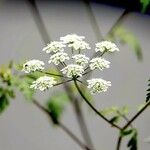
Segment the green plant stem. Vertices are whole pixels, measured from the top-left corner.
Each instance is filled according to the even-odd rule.
[[[49,75],[61,77],[65,78],[69,78],[67,77],[66,77],[60,74],[56,74],[45,71],[38,71],[38,72]]]
[[[29,3],[26,3],[30,5],[28,5],[32,14],[34,20],[38,28],[40,34],[45,44],[46,43],[47,44],[50,40],[51,42],[51,37],[49,36],[44,23],[43,24],[43,20],[37,8],[36,1],[34,0],[25,0]]]
[[[96,20],[96,18],[92,10],[92,8],[90,4],[89,0],[83,0],[83,1],[85,5],[86,11],[89,19],[94,33],[97,41],[101,40],[102,39],[102,35],[100,29]]]
[[[126,117],[127,116],[123,114],[119,111],[116,112],[128,123],[129,121],[130,120]],[[131,128],[133,128],[133,126],[134,125],[130,124]]]
[[[72,130],[71,132],[64,124],[57,120],[57,125],[56,123],[54,123],[58,126],[72,138],[82,149],[87,150],[92,150],[90,148],[79,140],[78,137],[75,136],[73,132],[72,134]],[[53,120],[51,115],[49,111],[41,105],[38,101],[34,100],[33,99],[33,104],[37,107],[44,113],[49,117],[52,119],[50,120]]]
[[[74,83],[78,91],[81,96],[93,111],[98,115],[104,120],[108,123],[113,127],[118,128],[116,129],[122,130],[120,129],[122,128],[117,125],[113,123],[109,120],[96,109],[89,101],[82,92],[80,88],[77,83],[76,79],[74,79]]]
[[[150,105],[150,101],[148,101],[143,108],[136,113],[126,124],[122,129],[122,130],[126,130],[124,129],[129,128],[127,127],[131,125],[134,120],[135,122],[135,119],[139,117],[148,107]]]
[[[54,86],[62,85],[63,84],[73,81],[72,79],[65,81],[55,84]]]
[[[147,109],[150,104],[150,100],[149,102],[147,102],[143,108],[139,111],[129,120],[128,118],[123,118],[126,119],[127,123],[125,125],[120,131],[122,130],[123,131],[129,127],[130,125],[133,129],[132,122],[136,120],[134,119],[136,119]],[[120,150],[121,144],[121,142],[123,138],[120,134],[118,138],[116,150]]]
[[[123,139],[121,135],[119,135],[117,142],[116,150],[120,150],[122,139]]]
[[[95,149],[91,139],[90,135],[88,131],[88,129],[86,125],[86,124],[82,110],[81,106],[81,102],[80,104],[79,101],[77,97],[71,94],[73,93],[69,85],[65,84],[64,85],[64,86],[67,92],[68,96],[71,101],[76,115],[79,125],[81,133],[87,145],[93,150]]]
[[[120,132],[118,138],[117,143],[116,150],[120,150],[122,139],[123,141],[123,138],[120,134]],[[119,111],[116,112],[121,116],[122,116],[122,117],[128,124],[129,120],[124,114],[123,114]],[[130,124],[131,128],[133,128],[133,126],[134,125]],[[120,129],[120,131],[121,131],[121,130]]]
[[[108,32],[105,37],[107,38],[108,36],[112,34],[113,30],[121,24],[122,24],[122,23],[127,16],[130,12],[128,9],[125,9],[123,13],[121,15],[116,21],[113,25]]]

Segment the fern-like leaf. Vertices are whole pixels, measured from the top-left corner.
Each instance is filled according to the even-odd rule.
[[[148,82],[148,87],[147,92],[148,92],[146,96],[146,101],[147,103],[150,99],[150,79],[148,80],[149,84]]]

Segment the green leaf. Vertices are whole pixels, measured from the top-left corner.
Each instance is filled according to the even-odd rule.
[[[131,35],[131,32],[126,30],[124,27],[118,26],[120,27],[117,27],[113,30],[112,35],[113,38],[118,39],[119,39],[121,43],[124,43],[130,46],[132,50],[134,50],[135,53],[138,59],[138,60],[142,60],[143,56],[142,57],[142,52],[141,47],[138,40],[137,39],[132,33]]]
[[[149,84],[148,82],[148,87],[147,92],[148,92],[146,96],[146,101],[147,103],[150,99],[150,80],[148,80]]]
[[[48,110],[50,113],[55,124],[56,122],[57,124],[57,119],[58,121],[61,116],[67,103],[69,100],[69,99],[66,93],[64,92],[57,92],[57,94],[51,97],[50,98],[47,102],[47,106]]]
[[[140,2],[142,5],[142,13],[146,13],[145,12],[147,8],[150,3],[150,0],[140,0]]]
[[[100,111],[100,113],[104,115],[104,116],[108,115],[107,116],[111,115],[116,114],[116,113],[119,108],[115,106],[113,106],[109,108],[106,108]]]
[[[26,76],[23,78],[19,78],[18,76],[14,76],[12,79],[12,82],[13,86],[17,87],[18,90],[24,95],[25,99],[30,100],[34,99],[33,98],[34,92],[35,91],[30,88],[30,86],[31,84],[34,80],[31,78],[27,76]]]
[[[123,106],[120,110],[121,114],[126,115],[129,113],[129,107],[127,106]]]
[[[137,150],[137,135],[138,135],[136,130],[134,129],[133,135],[131,137],[127,145],[127,146],[129,149],[130,150]]]
[[[134,130],[132,129],[128,129],[130,130],[125,130],[121,131],[121,136],[124,136],[122,137],[126,136],[131,135],[129,134],[133,133]]]
[[[9,105],[9,101],[6,91],[2,88],[0,88],[0,113],[2,113]]]
[[[115,116],[111,118],[110,121],[112,123],[118,123],[118,122],[120,118],[120,116]]]

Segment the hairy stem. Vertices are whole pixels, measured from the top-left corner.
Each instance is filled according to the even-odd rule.
[[[100,29],[96,20],[96,18],[94,14],[93,13],[92,8],[90,4],[89,0],[83,0],[83,2],[84,2],[87,13],[88,16],[93,30],[97,40],[98,41],[102,39],[102,35]]]
[[[81,96],[93,111],[98,115],[104,120],[112,126],[120,130],[122,130],[120,129],[122,128],[117,125],[113,123],[109,120],[96,109],[89,101],[82,92],[80,88],[77,83],[76,79],[74,79],[74,83],[78,91]]]
[[[73,81],[72,79],[65,81],[55,84],[54,86],[62,85],[63,84]]]
[[[125,130],[127,127],[128,129],[128,126],[132,124],[133,121],[135,121],[135,119],[139,117],[148,107],[150,105],[150,101],[148,101],[143,108],[136,113],[126,124],[122,129]]]
[[[86,124],[82,110],[81,105],[79,102],[79,100],[77,99],[78,98],[72,95],[72,91],[69,86],[69,85],[64,84],[64,86],[66,90],[67,92],[68,90],[68,95],[69,99],[73,100],[72,101],[73,107],[78,121],[81,133],[86,142],[87,146],[88,144],[89,146],[92,150],[94,150],[94,146],[92,142],[91,138],[89,134],[88,129],[86,125]]]
[[[117,141],[117,143],[116,150],[120,150],[122,140],[122,136],[120,134]]]
[[[37,72],[43,73],[49,75],[61,77],[65,78],[69,78],[67,77],[66,77],[60,74],[57,74],[45,71],[39,71]]]

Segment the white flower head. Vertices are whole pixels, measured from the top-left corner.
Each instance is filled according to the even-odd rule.
[[[61,52],[57,52],[59,53],[54,54],[51,56],[49,61],[47,62],[49,63],[53,62],[56,66],[57,65],[60,63],[66,61],[64,60],[69,60],[69,57],[67,53]]]
[[[62,43],[70,44],[68,43],[72,43],[76,41],[81,41],[86,38],[83,36],[79,36],[75,34],[69,34],[63,37],[60,37],[60,40],[64,42]]]
[[[40,89],[38,90],[43,91],[47,89],[52,87],[57,83],[53,77],[45,76],[43,76],[39,78],[35,81],[33,81],[32,85],[29,87],[35,89]]]
[[[103,42],[96,43],[96,47],[95,50],[96,52],[101,51],[99,52],[104,52],[105,50],[110,52],[119,51],[119,48],[116,46],[117,45],[109,41],[101,41]]]
[[[87,80],[88,84],[88,86],[87,86],[90,90],[93,95],[95,93],[106,92],[109,86],[111,86],[111,82],[109,81],[104,80],[100,78],[93,78],[95,79]]]
[[[65,47],[67,46],[63,43],[59,41],[52,41],[49,45],[48,43],[46,47],[44,47],[42,51],[46,51],[44,52],[48,53],[55,52],[53,53],[59,52],[63,52],[64,51],[64,47]]]
[[[80,65],[84,67],[87,63],[88,65],[89,58],[82,54],[78,54],[73,56],[72,57],[78,65]]]
[[[65,75],[70,78],[73,77],[78,76],[82,76],[82,74],[84,71],[83,67],[79,65],[75,64],[72,64],[68,65],[64,68],[61,70],[63,74],[67,74]]]
[[[97,57],[98,58],[94,58],[90,61],[90,65],[89,65],[91,70],[98,69],[103,70],[105,68],[109,68],[110,64],[111,63],[103,58]]]
[[[74,50],[78,50],[91,49],[89,45],[89,44],[84,41],[81,41],[77,40],[72,43],[69,43],[68,46],[69,47],[73,48]]]
[[[26,73],[35,72],[33,71],[42,70],[44,69],[43,65],[44,67],[44,62],[39,60],[34,60],[36,59],[28,61],[24,64],[23,63],[23,67],[22,71],[24,71]]]

